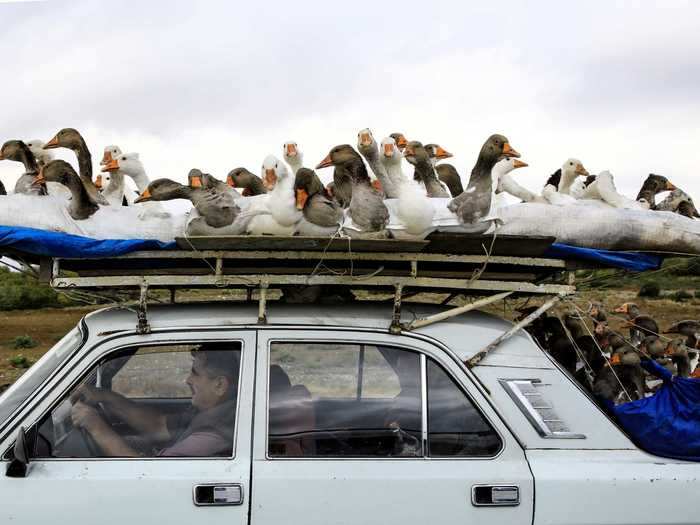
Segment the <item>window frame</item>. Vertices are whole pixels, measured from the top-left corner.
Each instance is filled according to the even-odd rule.
[[[370,338],[358,337],[351,339],[344,332],[342,337],[334,338],[314,330],[305,337],[294,336],[286,337],[270,332],[261,335],[266,338],[266,346],[264,354],[265,377],[264,412],[264,458],[268,461],[390,461],[492,461],[501,456],[506,446],[506,439],[501,431],[470,393],[464,383],[450,368],[445,362],[442,355],[444,351],[439,347],[421,339],[430,349],[395,340],[387,341],[371,338],[372,333],[354,333],[357,336],[369,334]],[[368,345],[383,346],[417,353],[420,359],[422,420],[422,441],[423,455],[408,457],[393,456],[269,456],[270,371],[272,346],[274,343],[297,344],[346,344],[358,346]],[[468,399],[482,419],[486,422],[498,437],[500,446],[496,453],[490,456],[429,456],[428,444],[427,364],[427,358],[432,359],[448,377],[452,379],[464,396]]]
[[[101,361],[117,353],[133,347],[143,348],[147,347],[198,344],[206,342],[238,342],[240,346],[239,378],[235,412],[232,452],[231,456],[177,456],[97,457],[71,458],[44,457],[30,458],[34,460],[43,462],[108,461],[207,461],[215,460],[228,461],[236,459],[237,455],[239,420],[240,422],[242,377],[246,355],[252,352],[252,360],[255,356],[255,348],[245,353],[246,344],[243,337],[236,337],[196,338],[188,334],[186,339],[175,338],[168,340],[150,339],[142,342],[131,338],[128,333],[125,338],[129,340],[100,352],[96,352],[82,363],[74,363],[62,380],[66,378],[71,372],[80,366],[81,370],[57,395],[58,390],[52,390],[53,395],[47,405],[38,414],[27,428],[27,432],[36,430],[39,424],[69,393],[89,375]],[[91,349],[91,353],[99,348],[99,344]],[[254,337],[253,347],[257,343]],[[155,335],[164,335],[170,332]]]

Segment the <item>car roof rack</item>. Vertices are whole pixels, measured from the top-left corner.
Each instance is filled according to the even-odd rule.
[[[120,256],[91,258],[40,258],[40,277],[57,290],[133,289],[139,291],[138,333],[148,332],[147,303],[149,290],[169,289],[174,303],[176,289],[245,289],[249,300],[253,300],[253,291],[257,291],[258,323],[266,323],[269,289],[311,286],[325,286],[350,290],[376,290],[394,293],[391,331],[412,330],[512,296],[533,295],[551,295],[561,297],[575,293],[572,267],[566,261],[542,256],[554,239],[541,237],[465,235],[461,234],[435,234],[425,241],[379,240],[338,238],[276,237],[271,236],[193,237],[176,239],[179,249],[135,252]],[[428,294],[435,303],[435,296],[448,296],[443,305],[457,295],[482,296],[474,302],[428,317],[401,324],[401,301],[415,294]]]

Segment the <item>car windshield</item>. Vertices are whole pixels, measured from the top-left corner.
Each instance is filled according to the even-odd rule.
[[[62,363],[83,344],[83,334],[78,326],[62,338],[59,342],[38,361],[6,391],[0,397],[0,429],[10,416],[52,373]]]

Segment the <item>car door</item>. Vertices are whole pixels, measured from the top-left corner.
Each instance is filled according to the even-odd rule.
[[[250,441],[255,343],[255,331],[189,332],[122,337],[93,348],[67,364],[67,372],[38,397],[43,400],[26,409],[20,424],[26,428],[32,454],[26,478],[0,477],[0,521],[18,523],[123,524],[127,523],[210,524],[248,524],[250,477]],[[114,443],[101,441],[104,436],[92,431],[106,425],[123,447],[116,458],[110,451]],[[92,418],[91,432],[77,426],[74,420],[76,412]],[[154,420],[163,421],[168,434],[159,437],[148,430]],[[126,415],[119,403],[138,408],[132,414],[156,416],[138,420]],[[206,397],[202,381],[219,392]],[[92,392],[101,392],[100,402],[90,403]],[[104,423],[94,424],[99,417]]]
[[[530,524],[533,516],[533,482],[522,450],[482,394],[443,349],[417,338],[368,332],[345,331],[267,330],[259,332],[256,388],[251,521],[256,525],[284,523],[325,524],[329,523],[398,524],[427,522],[446,524]]]

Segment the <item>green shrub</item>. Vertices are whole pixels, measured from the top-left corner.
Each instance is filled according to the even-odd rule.
[[[638,293],[638,297],[649,297],[654,298],[659,297],[661,292],[661,288],[659,284],[655,282],[649,282],[642,285]]]
[[[27,335],[21,335],[15,337],[12,341],[13,345],[15,349],[27,349],[36,347],[38,344],[31,336]]]
[[[16,356],[9,359],[8,360],[13,367],[18,368],[25,368],[25,369],[30,367],[32,363],[27,357],[20,354]]]
[[[683,302],[693,297],[693,295],[687,291],[683,290],[680,290],[673,295],[673,299],[678,302]]]
[[[16,272],[12,272],[5,268],[0,266],[0,310],[25,309],[32,309],[44,307],[59,306],[60,304],[56,292],[47,285],[41,285],[36,280],[29,276]]]

